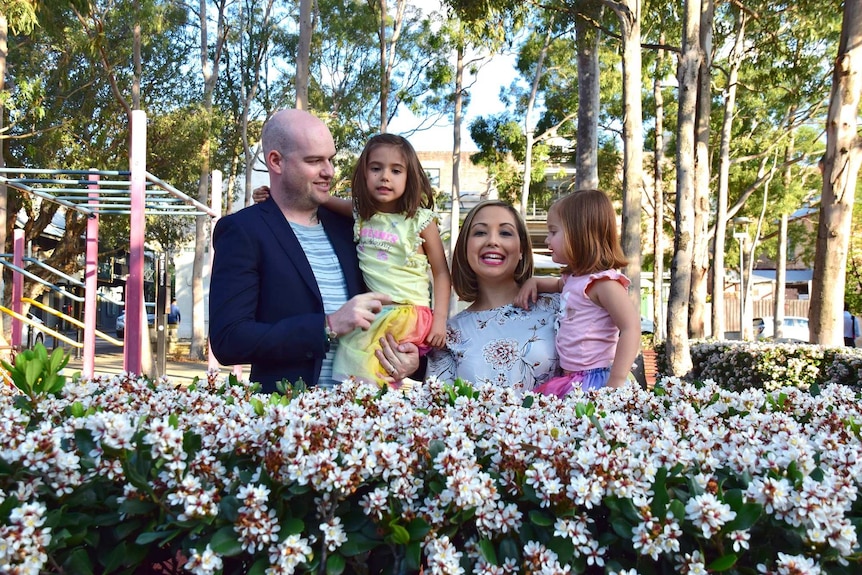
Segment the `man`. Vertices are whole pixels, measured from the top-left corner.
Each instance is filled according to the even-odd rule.
[[[177,304],[176,299],[172,299],[170,306],[170,310],[167,317],[167,321],[169,325],[177,325],[181,322],[181,317],[180,310]]]
[[[215,357],[225,365],[251,363],[250,381],[260,383],[264,392],[276,391],[276,382],[285,379],[293,383],[301,379],[309,385],[333,386],[332,361],[338,338],[356,328],[367,329],[384,304],[392,303],[388,295],[365,291],[355,251],[352,219],[342,217],[321,206],[327,201],[334,173],[332,160],[336,152],[333,137],[324,122],[305,111],[289,109],[277,112],[266,122],[262,134],[262,148],[270,179],[270,198],[219,220],[213,235],[214,255],[210,292],[210,344]]]
[[[844,342],[845,346],[855,347],[855,339],[861,335],[858,320],[849,310],[849,306],[846,302],[844,305],[843,320],[843,328]]]

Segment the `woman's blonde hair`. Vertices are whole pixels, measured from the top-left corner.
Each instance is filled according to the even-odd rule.
[[[624,267],[628,262],[622,250],[617,227],[617,215],[607,194],[599,190],[587,189],[576,191],[558,200],[550,207],[549,214],[554,213],[560,221],[563,238],[563,258],[567,264],[562,272],[576,275],[583,275]]]
[[[512,214],[520,242],[520,249],[521,257],[515,270],[514,278],[518,285],[522,284],[533,275],[533,265],[532,244],[525,223],[517,210],[507,203],[499,200],[487,200],[481,202],[471,209],[465,218],[452,255],[452,284],[455,292],[461,300],[468,302],[476,301],[478,294],[478,280],[476,274],[470,266],[467,254],[467,244],[474,218],[483,208],[496,206],[504,208]]]

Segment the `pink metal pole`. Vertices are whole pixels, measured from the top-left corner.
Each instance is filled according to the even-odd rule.
[[[95,339],[97,308],[96,302],[98,273],[98,243],[99,221],[98,213],[88,217],[86,243],[85,280],[83,361],[82,375],[86,378],[93,377],[95,370]],[[89,174],[90,188],[88,195],[90,205],[98,205],[99,195],[99,177],[97,173]]]
[[[133,110],[131,116],[130,171],[131,216],[130,221],[130,251],[129,274],[126,286],[125,307],[124,371],[141,374],[142,370],[142,360],[143,328],[147,325],[143,321],[143,292],[145,208],[146,148],[146,113],[141,110]]]
[[[213,170],[211,180],[211,207],[216,216],[211,218],[210,242],[209,250],[210,256],[208,277],[212,278],[212,264],[214,256],[214,246],[212,242],[213,231],[222,211],[222,173],[218,170]],[[212,369],[219,370],[220,364],[213,354],[210,345],[208,345],[208,369]]]
[[[11,310],[19,314],[23,311],[22,303],[23,291],[23,274],[14,271],[13,276]],[[23,258],[24,256],[24,229],[15,228],[13,234],[13,265],[20,269],[24,268]],[[22,343],[22,321],[13,317],[12,322],[12,345],[19,350]]]

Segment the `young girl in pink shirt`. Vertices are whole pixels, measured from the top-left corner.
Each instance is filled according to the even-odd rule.
[[[548,231],[546,242],[554,262],[563,264],[562,277],[533,278],[524,283],[515,303],[526,309],[539,292],[561,292],[560,321],[555,343],[563,374],[535,388],[535,392],[562,397],[577,386],[587,390],[624,385],[640,348],[640,318],[627,292],[631,281],[617,269],[627,265],[618,236],[615,211],[608,196],[600,190],[578,190],[556,201],[549,210],[547,221]]]

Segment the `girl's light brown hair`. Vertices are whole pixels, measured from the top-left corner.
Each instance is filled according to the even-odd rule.
[[[407,173],[405,192],[398,200],[397,212],[413,217],[419,207],[434,209],[433,189],[414,149],[408,140],[398,135],[385,133],[373,136],[368,142],[361,153],[354,171],[351,184],[353,201],[360,218],[367,220],[379,211],[380,204],[372,198],[367,186],[366,175],[370,153],[379,146],[392,146],[400,149],[406,164],[405,168]]]
[[[475,273],[469,264],[467,253],[467,244],[475,216],[483,209],[487,207],[502,207],[509,211],[513,217],[520,242],[520,252],[522,256],[514,272],[514,278],[518,285],[522,284],[533,275],[533,262],[532,245],[526,225],[517,210],[505,202],[497,200],[487,200],[479,203],[468,212],[463,224],[452,255],[452,284],[455,292],[461,300],[468,302],[476,301],[478,294],[478,281]]]
[[[556,201],[550,209],[559,219],[563,236],[563,257],[567,263],[562,272],[576,275],[584,275],[624,267],[628,262],[625,257],[621,245],[617,227],[617,216],[609,197],[600,190],[587,189],[576,191]]]

